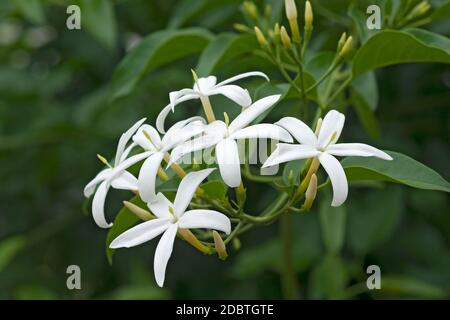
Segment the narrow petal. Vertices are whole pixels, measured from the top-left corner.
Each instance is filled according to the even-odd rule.
[[[346,176],[343,168],[339,161],[336,158],[329,154],[324,152],[319,156],[319,160],[321,164],[324,168],[328,175],[331,181],[333,190],[333,195],[332,206],[335,207],[339,206],[344,203],[347,197],[348,193],[348,185]]]
[[[111,186],[116,189],[127,190],[138,190],[138,180],[135,178],[136,177],[127,171],[123,171],[120,175],[118,175],[113,179],[111,181]]]
[[[265,162],[263,165],[263,168],[273,166],[282,163],[294,160],[304,159],[316,157],[320,155],[320,151],[319,151],[312,147],[307,145],[295,145],[291,144],[279,143],[276,148]]]
[[[274,105],[280,99],[281,95],[272,95],[261,99],[255,102],[247,108],[232,121],[229,127],[229,131],[232,132],[243,128],[249,124],[254,120],[260,115]]]
[[[232,139],[228,138],[221,141],[217,144],[215,149],[216,157],[218,164],[221,176],[225,183],[230,187],[238,187],[241,181],[240,162],[238,152],[238,147],[236,141]]]
[[[294,142],[289,132],[282,128],[273,124],[257,124],[236,131],[229,137],[235,139],[252,139],[261,138],[272,139],[285,142]]]
[[[268,77],[268,76],[261,72],[255,71],[251,72],[249,72],[243,73],[227,79],[217,84],[216,86],[222,86],[227,84],[232,83],[238,80],[248,77],[257,76],[262,77],[266,79],[266,81],[270,81]]]
[[[198,116],[194,116],[187,119],[183,120],[177,122],[169,128],[165,134],[162,140],[163,145],[166,145],[168,142],[168,140],[173,140],[173,138],[177,136],[177,133],[181,131],[187,125],[191,123],[195,123],[199,122],[202,123],[206,123],[205,119],[202,117]]]
[[[202,94],[207,95],[208,91],[213,88],[216,84],[217,82],[217,78],[214,76],[210,76],[206,77],[202,77],[198,79],[197,83],[194,84],[193,89],[194,91],[199,92]]]
[[[187,96],[194,98],[196,96],[198,96],[198,92],[196,90],[190,89],[182,89],[182,90],[170,92],[169,95],[169,100],[173,112],[175,106],[179,103],[187,100],[182,100]]]
[[[274,124],[280,126],[288,131],[299,143],[312,146],[317,146],[317,138],[313,131],[303,122],[297,118],[289,117],[285,117]]]
[[[156,187],[156,179],[157,173],[162,161],[164,154],[161,152],[157,152],[148,157],[144,162],[140,170],[138,180],[138,186],[139,194],[142,200],[146,202],[149,202],[155,199],[156,195],[155,189]]]
[[[154,259],[154,271],[155,279],[158,285],[162,287],[164,283],[166,267],[172,253],[175,237],[177,233],[178,227],[176,224],[172,224],[164,233],[159,242],[156,249]]]
[[[195,120],[191,122],[187,123],[183,126],[174,130],[172,126],[169,130],[165,135],[162,142],[163,147],[160,151],[166,152],[172,149],[176,146],[204,132],[206,125],[203,118],[199,117],[193,117],[189,119],[196,119],[200,118],[202,120]],[[179,121],[184,123],[185,121]]]
[[[200,170],[195,172],[191,172],[184,177],[179,185],[175,200],[174,201],[174,209],[175,213],[178,217],[182,216],[191,201],[194,194],[201,183],[215,168],[208,169]]]
[[[114,224],[106,222],[104,211],[104,205],[105,201],[110,185],[107,180],[100,184],[95,193],[92,203],[92,212],[94,220],[99,227],[104,228],[109,228]]]
[[[252,101],[248,91],[236,85],[225,85],[223,86],[217,87],[210,90],[206,93],[208,96],[220,94],[225,96],[237,104],[245,108],[251,105]]]
[[[173,203],[166,198],[165,195],[160,192],[155,196],[157,197],[147,204],[148,207],[153,214],[159,218],[172,220],[173,218],[172,214],[171,214],[169,209],[170,207],[174,207]]]
[[[327,148],[327,152],[333,155],[338,156],[349,156],[376,157],[380,158],[384,160],[392,160],[393,158],[385,152],[366,144],[356,143],[341,143],[339,144],[331,145]]]
[[[119,164],[120,163],[126,160],[128,156],[132,150],[137,144],[133,142],[127,147],[126,148],[123,152],[119,160]]]
[[[156,120],[156,127],[159,132],[164,133],[165,133],[164,125],[165,121],[165,120],[170,112],[170,111],[174,112],[174,107],[173,105],[169,103],[168,105],[164,107],[162,111],[158,114],[158,116]],[[176,99],[176,104],[186,101],[199,98],[199,96],[197,93],[195,94],[186,95],[180,98]]]
[[[331,143],[332,144],[336,143],[340,136],[345,122],[345,115],[335,110],[330,110],[326,115],[323,120],[318,137],[318,146],[324,147]],[[330,139],[334,136],[333,142]]]
[[[136,133],[133,137],[133,141],[140,146],[145,150],[150,151],[154,151],[158,150],[161,146],[161,140],[160,136],[158,132],[153,126],[146,124],[144,124],[138,129]],[[151,139],[151,141],[148,139],[147,134]],[[143,134],[145,130],[146,134]]]
[[[154,219],[139,224],[124,232],[117,237],[111,242],[109,247],[113,249],[121,248],[123,247],[128,248],[136,246],[151,240],[159,235],[168,229],[171,224],[168,219]]]
[[[212,210],[190,210],[185,213],[179,220],[178,224],[180,228],[193,229],[197,228],[212,229],[224,232],[227,234],[229,234],[231,230],[231,223],[229,218],[223,214],[219,212]]]
[[[115,162],[114,166],[117,166],[120,162],[121,157],[123,152],[125,149],[128,142],[139,127],[145,122],[146,118],[143,118],[137,122],[130,128],[124,133],[121,136],[118,143],[116,153]]]
[[[110,176],[112,169],[108,168],[101,171],[85,186],[84,191],[84,196],[88,198],[89,197],[93,194],[97,185],[108,178]]]
[[[111,174],[115,177],[117,174],[121,174],[121,171],[125,170],[128,168],[141,161],[153,154],[155,152],[149,151],[134,155],[126,159],[113,169],[113,173]]]

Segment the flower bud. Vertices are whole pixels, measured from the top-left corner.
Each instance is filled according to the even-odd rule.
[[[317,121],[315,131],[315,135],[318,136],[321,128],[322,122],[323,121],[322,118],[319,118]]]
[[[232,241],[233,249],[236,251],[240,250],[241,246],[241,240],[240,242],[239,238],[235,237]]]
[[[241,180],[241,182],[240,185],[235,189],[237,201],[240,206],[244,204],[246,200],[246,189],[245,189],[243,184]]]
[[[305,199],[304,203],[302,207],[304,210],[308,210],[311,208],[316,196],[317,192],[317,177],[314,173],[311,177],[308,187],[305,193]]]
[[[305,29],[310,30],[313,28],[313,14],[312,7],[310,3],[310,1],[306,1],[305,6]]]
[[[270,18],[272,14],[272,6],[270,4],[266,4],[264,11],[264,15],[266,18]]]
[[[342,49],[346,41],[347,37],[346,32],[343,32],[343,33],[340,38],[338,42],[337,48],[337,52],[340,52]]]
[[[245,25],[243,24],[238,23],[234,23],[233,26],[234,29],[239,32],[251,32],[251,29]]]
[[[243,5],[244,11],[249,17],[255,20],[259,19],[258,18],[258,10],[254,2],[250,1],[244,1]]]
[[[260,29],[256,26],[255,25],[254,29],[258,43],[263,47],[268,46],[268,43],[264,35]]]
[[[286,15],[288,20],[296,20],[297,18],[297,10],[296,5],[294,0],[285,0],[285,5]]]
[[[136,205],[131,202],[127,201],[123,201],[124,206],[131,212],[136,215],[136,216],[142,220],[147,221],[155,218],[153,214],[152,214],[148,211]]]
[[[410,20],[423,15],[429,11],[431,7],[431,5],[427,2],[429,1],[422,1],[413,8],[409,14],[408,13],[407,19]]]
[[[282,43],[284,47],[284,48],[289,49],[293,48],[292,47],[292,43],[290,38],[284,26],[282,26],[280,30],[280,34]]]
[[[339,54],[340,57],[344,57],[345,56],[349,53],[352,48],[352,36],[350,36],[346,41]]]
[[[213,236],[215,247],[216,250],[218,255],[221,260],[225,260],[228,256],[226,249],[226,247],[221,237],[217,231],[213,230]]]

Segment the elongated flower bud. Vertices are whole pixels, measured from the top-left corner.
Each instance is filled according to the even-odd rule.
[[[235,190],[236,194],[237,201],[239,205],[243,205],[245,203],[246,199],[246,190],[242,182],[242,180],[240,184]]]
[[[124,206],[130,211],[136,215],[136,216],[142,220],[147,221],[155,218],[153,214],[152,214],[148,211],[136,205],[131,202],[125,201],[123,201]]]
[[[321,128],[322,122],[323,121],[322,118],[319,118],[317,121],[315,131],[315,135],[318,136]]]
[[[305,199],[304,203],[302,207],[304,210],[308,210],[311,208],[316,196],[317,192],[317,177],[314,173],[311,177],[308,187],[305,193]]]
[[[292,43],[290,38],[284,26],[282,26],[280,30],[280,34],[282,43],[284,47],[284,48],[289,49],[293,48],[292,47]]]
[[[352,36],[350,36],[346,41],[342,49],[339,54],[340,57],[344,57],[345,56],[349,53],[352,48]]]
[[[228,256],[226,249],[226,247],[221,237],[218,232],[214,230],[213,232],[213,236],[215,247],[216,250],[218,255],[221,260],[225,260]]]
[[[313,14],[312,7],[310,3],[310,1],[306,1],[305,4],[305,29],[310,30],[313,28]]]
[[[264,15],[266,18],[270,18],[270,17],[272,14],[272,6],[270,4],[266,4],[265,8],[264,9]]]
[[[296,5],[294,0],[285,0],[285,5],[286,15],[288,20],[296,20],[297,18],[297,10]]]
[[[344,31],[340,38],[338,42],[337,48],[337,52],[340,52],[342,49],[347,39],[347,35]]]
[[[254,29],[258,43],[263,47],[267,46],[268,44],[268,43],[264,35],[260,29],[256,26],[255,25]]]
[[[233,23],[233,27],[236,31],[243,32],[251,32],[251,29],[245,25],[244,24],[236,23],[234,25]]]
[[[258,10],[254,2],[250,1],[244,1],[243,5],[244,11],[249,17],[255,20],[257,20],[259,15]]]
[[[413,8],[409,14],[408,13],[407,19],[410,20],[423,15],[429,11],[431,7],[431,5],[427,2],[429,1],[422,1]]]

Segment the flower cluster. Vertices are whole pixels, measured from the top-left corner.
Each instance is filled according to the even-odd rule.
[[[104,208],[106,196],[110,187],[134,192],[146,203],[149,210],[138,208],[138,214],[144,221],[121,234],[110,243],[110,248],[134,247],[162,234],[155,252],[154,263],[155,279],[159,286],[163,286],[166,268],[177,235],[205,253],[217,252],[221,257],[226,256],[225,245],[242,225],[242,221],[249,223],[275,218],[279,213],[261,217],[250,216],[244,212],[245,192],[241,175],[241,164],[237,140],[254,139],[272,139],[280,142],[262,167],[267,167],[298,159],[310,159],[308,172],[295,194],[308,198],[313,184],[317,185],[316,172],[321,164],[330,178],[334,194],[332,205],[339,206],[347,199],[348,187],[345,172],[335,156],[372,156],[390,160],[390,156],[384,152],[368,145],[356,143],[336,143],[344,126],[345,116],[332,109],[322,120],[318,120],[315,132],[299,119],[286,117],[275,123],[252,123],[280,100],[281,95],[271,95],[253,102],[247,90],[231,83],[246,77],[261,77],[269,81],[268,77],[260,72],[248,72],[218,83],[215,76],[199,78],[194,74],[195,83],[192,89],[184,89],[169,93],[169,103],[161,112],[156,121],[156,129],[141,119],[120,137],[114,160],[111,164],[102,156],[97,156],[107,166],[83,189],[86,197],[93,195],[92,206],[93,218],[99,227],[108,228],[112,226],[105,217]],[[236,190],[236,200],[218,202],[209,200],[200,185],[215,169],[216,163],[223,181],[227,186]],[[165,132],[165,119],[180,103],[192,99],[200,99],[206,117],[193,117],[177,122]],[[221,94],[242,108],[241,113],[231,121],[225,112],[223,120],[216,120],[209,96]],[[187,171],[177,163],[185,155],[204,149],[212,149],[217,162],[200,170],[194,165]],[[174,201],[169,200],[167,196],[157,190],[157,180],[168,181],[167,170],[173,170],[181,179]],[[213,231],[215,247],[201,241],[189,229],[204,229],[220,231],[231,236],[224,241]],[[188,210],[194,198],[202,198],[210,207]],[[130,167],[142,162],[137,178],[128,171]],[[286,212],[299,197],[295,197],[279,214]],[[232,221],[238,223],[232,232]],[[294,139],[299,143],[293,145]]]

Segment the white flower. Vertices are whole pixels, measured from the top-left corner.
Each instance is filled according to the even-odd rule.
[[[137,144],[132,143],[127,147],[128,142],[133,135],[146,119],[144,118],[136,123],[122,135],[118,142],[114,164],[112,167],[109,163],[107,168],[98,173],[96,177],[88,183],[84,189],[84,193],[85,197],[89,197],[95,193],[92,203],[92,212],[94,220],[99,227],[108,228],[112,226],[112,223],[108,223],[105,218],[104,209],[104,202],[109,189],[111,186],[116,189],[131,190],[135,191],[138,190],[138,180],[131,174],[125,170],[129,167],[151,155],[151,152],[146,152],[132,156],[127,158],[130,152]],[[106,163],[106,160],[101,160]],[[99,185],[97,189],[95,188]]]
[[[169,129],[162,139],[156,129],[147,124],[141,126],[133,137],[133,141],[145,150],[150,152],[150,154],[141,167],[138,179],[138,187],[140,196],[143,201],[148,202],[154,200],[156,196],[155,187],[157,173],[163,159],[167,152],[179,144],[203,132],[204,126],[204,119],[200,117],[193,117],[188,119],[177,122]]]
[[[158,193],[158,200],[148,204],[149,208],[157,218],[139,224],[123,233],[111,242],[110,248],[133,247],[148,241],[163,233],[155,251],[154,262],[154,273],[157,284],[162,287],[164,283],[166,267],[172,252],[175,237],[179,228],[191,229],[200,228],[219,230],[229,234],[231,230],[231,223],[228,217],[219,212],[211,210],[186,210],[196,190],[200,184],[214,169],[206,169],[195,172],[192,172],[185,176],[181,182],[173,204],[161,193]]]
[[[183,156],[191,152],[201,150],[215,146],[215,152],[221,176],[226,184],[230,187],[236,187],[240,184],[241,180],[240,164],[237,144],[235,140],[240,139],[265,138],[273,139],[288,142],[293,142],[292,138],[287,131],[280,127],[273,124],[258,124],[246,127],[250,123],[279,100],[280,95],[273,95],[258,100],[240,114],[228,125],[224,122],[219,120],[211,123],[205,128],[204,135],[180,145],[173,149],[171,154],[170,163],[175,162]]]
[[[356,143],[335,143],[339,138],[345,122],[345,116],[334,109],[326,114],[317,136],[314,133],[306,124],[296,118],[286,117],[277,122],[276,124],[286,129],[301,145],[296,145],[279,143],[277,148],[267,160],[262,167],[272,166],[281,163],[299,159],[311,158],[316,157],[320,162],[329,176],[332,184],[333,192],[332,206],[339,206],[346,201],[348,190],[348,185],[344,170],[340,163],[334,156],[360,156],[367,157],[372,156],[387,160],[392,160],[392,157],[380,150],[366,144]]]
[[[252,102],[248,91],[236,85],[229,84],[246,77],[257,76],[263,77],[268,81],[270,80],[263,72],[249,72],[234,76],[217,84],[217,78],[214,76],[210,76],[198,79],[192,89],[184,89],[177,91],[170,92],[169,96],[170,102],[159,114],[156,121],[156,126],[159,131],[163,133],[164,131],[164,121],[171,110],[173,112],[176,105],[182,102],[194,99],[198,99],[202,97],[216,95],[220,94],[225,96],[244,108],[250,106]]]

